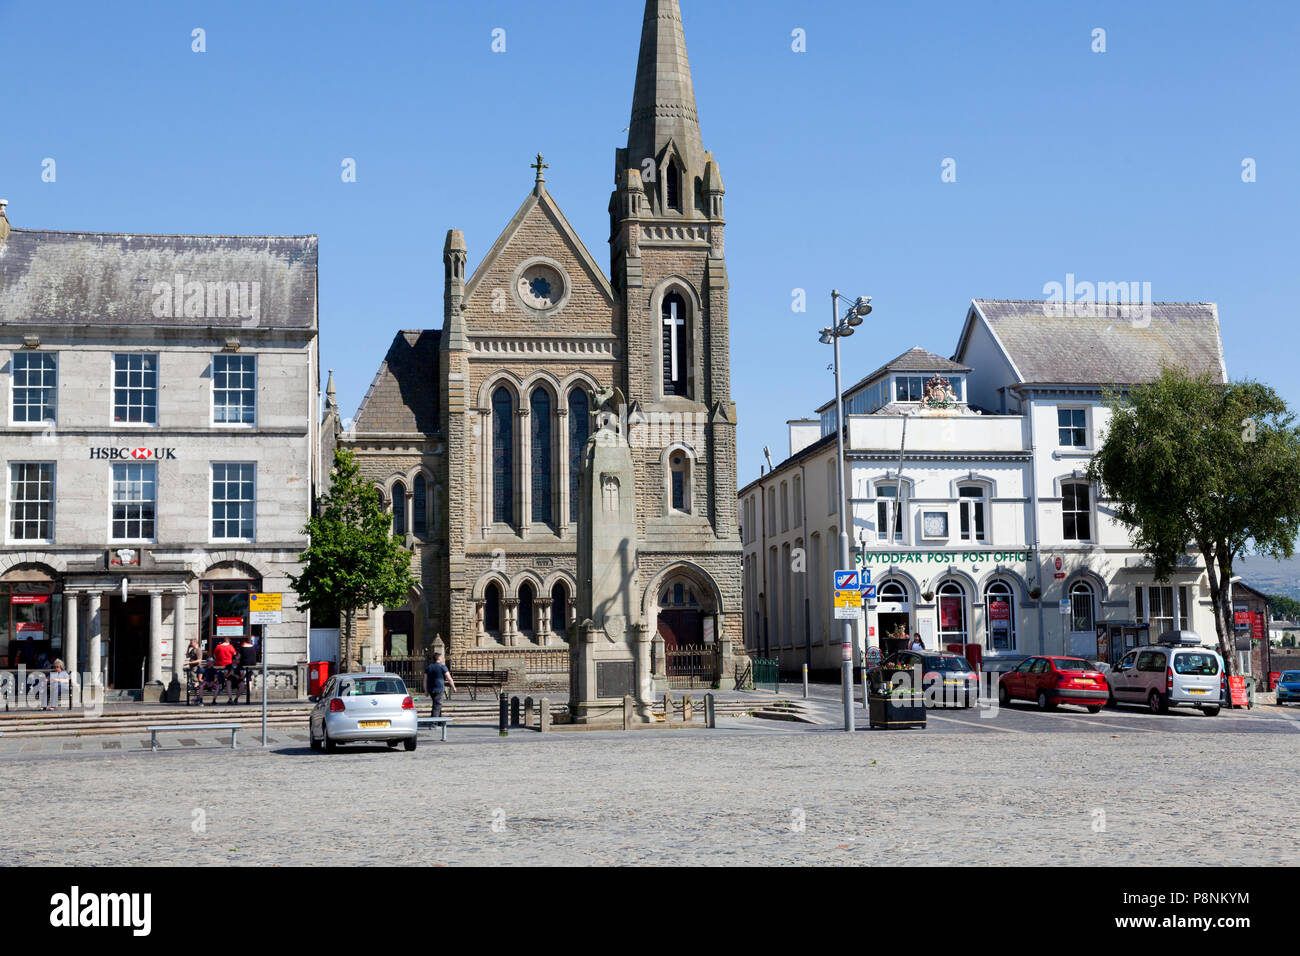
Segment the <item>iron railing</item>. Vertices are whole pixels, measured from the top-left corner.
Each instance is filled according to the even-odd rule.
[[[712,688],[718,680],[718,652],[716,643],[708,645],[686,645],[665,647],[665,667],[670,689],[689,689]]]

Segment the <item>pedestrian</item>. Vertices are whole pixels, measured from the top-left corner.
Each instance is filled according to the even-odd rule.
[[[431,695],[432,701],[431,717],[441,717],[442,704],[447,684],[454,691],[456,687],[449,670],[441,661],[441,654],[436,652],[432,656],[432,661],[426,669],[425,676],[425,690]]]
[[[914,636],[910,648],[917,650],[924,650],[925,646],[918,632]]]

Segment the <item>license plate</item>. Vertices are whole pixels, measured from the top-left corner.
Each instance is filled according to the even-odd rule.
[[[1189,688],[1189,693],[1194,694],[1205,694],[1209,692],[1204,689]]]
[[[1095,684],[1095,680],[1087,678],[1078,679],[1078,683],[1082,684],[1091,685]]]
[[[370,721],[360,721],[357,725],[361,728],[385,728],[390,726],[390,721],[384,720],[374,720]]]

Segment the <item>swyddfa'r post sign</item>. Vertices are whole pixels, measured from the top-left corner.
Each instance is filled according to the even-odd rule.
[[[864,563],[880,563],[896,565],[915,564],[965,564],[978,565],[983,564],[1030,563],[1034,558],[1034,553],[1030,551],[993,551],[989,550],[971,551],[874,551],[866,550],[862,552]]]

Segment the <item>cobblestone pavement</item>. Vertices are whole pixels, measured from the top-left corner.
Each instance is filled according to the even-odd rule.
[[[303,735],[275,730],[270,748],[223,749],[214,733],[162,739],[165,750],[150,754],[135,737],[42,741],[40,751],[9,750],[0,760],[10,806],[25,807],[23,838],[12,841],[11,865],[534,864],[1190,864],[1299,863],[1294,801],[1298,778],[1294,720],[1258,715],[1257,732],[1215,732],[1216,719],[1195,718],[1180,733],[1077,731],[1067,717],[1047,732],[1023,733],[969,713],[944,719],[977,725],[966,732],[865,732],[850,736],[836,730],[742,719],[722,720],[718,730],[514,734],[503,740],[489,727],[458,728],[446,744],[427,736],[414,754],[359,746],[329,756],[310,752]]]

